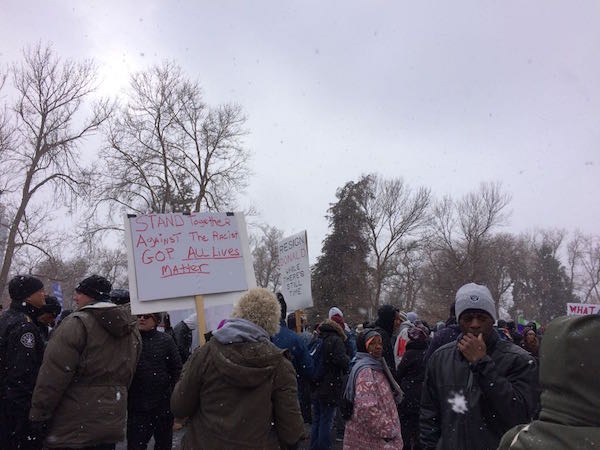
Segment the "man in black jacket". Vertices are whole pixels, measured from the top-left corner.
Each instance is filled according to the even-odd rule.
[[[142,339],[142,350],[128,395],[127,441],[129,450],[145,450],[151,437],[154,436],[155,444],[154,450],[170,450],[172,446],[173,425],[174,419],[170,409],[170,397],[181,371],[181,360],[174,341],[169,335],[157,330],[157,326],[160,321],[160,315],[156,313],[138,315],[138,326]]]
[[[318,328],[319,338],[323,340],[321,351],[323,362],[323,376],[315,381],[313,399],[313,420],[310,445],[310,449],[331,449],[331,434],[335,410],[341,398],[343,386],[343,377],[349,366],[349,358],[346,352],[345,342],[346,338],[344,331],[337,323],[331,320],[325,320]],[[315,375],[320,370],[315,363]]]
[[[53,296],[47,295],[45,297],[45,305],[39,309],[36,321],[40,331],[40,333],[45,345],[47,345],[50,335],[51,328],[55,328],[57,318],[61,312],[62,308],[57,298]]]
[[[456,319],[455,304],[453,303],[450,309],[450,315],[445,324],[445,327],[435,333],[433,338],[424,356],[424,364],[426,365],[431,355],[440,347],[450,342],[455,342],[460,333],[460,328],[457,323]]]
[[[428,346],[429,329],[422,325],[416,325],[408,330],[408,336],[409,340],[406,346],[406,350],[397,370],[397,378],[404,395],[403,399],[398,408],[399,416],[401,424],[401,432],[405,450],[411,450],[420,449],[419,430],[419,415],[422,386],[425,374],[425,366],[423,357]]]
[[[383,357],[391,371],[395,374],[396,367],[394,353],[393,337],[399,329],[402,322],[407,318],[401,316],[397,308],[392,305],[387,304],[379,307],[378,312],[378,317],[374,324],[373,328],[381,335],[383,347]]]
[[[191,354],[191,349],[193,341],[193,332],[196,328],[197,324],[197,316],[195,312],[177,324],[173,330],[173,337],[176,343],[182,364],[186,364],[185,363]]]
[[[460,288],[456,295],[456,313],[461,331],[457,341],[445,345],[435,351],[428,362],[421,400],[420,425],[421,444],[425,449],[480,450],[497,448],[501,437],[512,426],[530,421],[534,410],[534,387],[536,372],[535,360],[526,352],[508,341],[502,341],[492,327],[496,319],[495,304],[487,287],[470,283]]]
[[[43,283],[35,277],[18,275],[9,282],[9,293],[12,300],[10,307],[0,318],[0,444],[6,450],[19,449],[42,449],[42,439],[36,430],[32,430],[28,417],[31,404],[31,398],[43,357],[44,343],[36,322],[39,311],[45,304],[45,295]]]

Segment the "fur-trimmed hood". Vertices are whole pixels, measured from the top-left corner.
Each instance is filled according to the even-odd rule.
[[[238,318],[247,320],[257,325],[265,330],[269,336],[273,336],[279,332],[280,323],[281,309],[279,302],[273,293],[266,289],[262,288],[255,288],[250,290],[241,297],[231,314],[231,318]]]
[[[347,338],[345,333],[341,326],[334,321],[329,319],[326,319],[320,324],[319,329],[319,333],[328,332],[335,332],[341,337],[344,342]]]

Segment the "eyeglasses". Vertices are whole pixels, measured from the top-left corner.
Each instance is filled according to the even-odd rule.
[[[147,320],[153,318],[153,315],[147,314],[141,314],[143,315],[138,315],[137,318],[139,319],[143,319]]]

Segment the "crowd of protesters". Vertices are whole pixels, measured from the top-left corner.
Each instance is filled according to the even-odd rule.
[[[593,449],[600,446],[600,390],[595,387],[600,363],[592,354],[600,343],[600,316],[562,317],[552,321],[544,332],[532,321],[520,332],[512,321],[498,320],[494,299],[487,287],[470,282],[458,290],[447,321],[431,327],[414,312],[405,313],[391,305],[381,305],[376,320],[351,328],[339,307],[332,306],[327,317],[310,332],[296,314],[288,314],[284,297],[261,288],[248,290],[236,304],[230,317],[206,335],[207,343],[192,351],[192,335],[198,324],[194,314],[172,327],[167,315],[153,312],[132,317],[128,290],[113,290],[107,279],[93,274],[76,285],[74,311],[62,311],[57,299],[46,294],[42,281],[32,276],[16,276],[9,282],[10,307],[0,318],[0,444],[2,449],[72,449],[113,450],[118,442],[126,440],[128,449],[145,450],[153,437],[156,450],[172,449],[173,429],[185,425],[183,449],[298,449],[325,450],[341,445],[347,450],[404,449]]]

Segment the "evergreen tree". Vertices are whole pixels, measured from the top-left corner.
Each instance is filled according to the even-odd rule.
[[[330,207],[327,217],[329,221],[330,233],[323,242],[322,253],[312,271],[312,287],[315,312],[313,320],[320,321],[326,318],[329,307],[336,306],[344,311],[345,321],[354,325],[367,319],[367,315],[370,304],[370,298],[368,284],[368,271],[367,258],[369,251],[366,235],[366,219],[359,206],[361,196],[368,195],[368,186],[364,178],[357,182],[348,182],[336,192],[337,202]]]
[[[534,318],[545,324],[549,323],[553,318],[566,314],[566,303],[575,301],[571,288],[570,280],[563,265],[557,258],[549,245],[543,244],[535,249],[532,261],[532,267],[530,267],[526,276],[516,280],[513,289],[513,297],[516,309],[522,309],[527,318]]]

